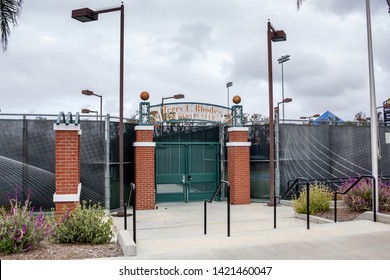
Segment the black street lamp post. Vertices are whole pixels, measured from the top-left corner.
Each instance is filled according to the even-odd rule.
[[[270,152],[270,200],[268,204],[270,206],[274,206],[275,188],[275,147],[274,130],[273,93],[273,86],[272,63],[272,42],[286,41],[286,33],[282,30],[275,30],[270,21],[268,21],[267,26],[267,33],[268,55],[268,73],[269,95],[269,130]]]
[[[75,10],[72,10],[72,18],[73,18],[81,22],[87,22],[94,21],[98,20],[98,15],[100,14],[120,11],[120,73],[119,84],[120,82],[119,91],[119,170],[119,174],[120,208],[118,214],[124,213],[124,181],[123,158],[123,149],[124,145],[123,132],[124,128],[123,121],[123,103],[124,81],[124,6],[122,1],[121,6],[117,7],[99,10],[95,11],[88,8],[84,8]]]

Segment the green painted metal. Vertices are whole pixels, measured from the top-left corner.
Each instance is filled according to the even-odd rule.
[[[150,102],[140,102],[139,107],[139,121],[140,125],[150,125]]]
[[[220,179],[219,143],[211,142],[203,142],[195,143],[177,142],[171,143],[161,142],[156,144],[156,202],[173,202],[182,201],[186,202],[199,200],[203,200],[209,198],[218,186]]]

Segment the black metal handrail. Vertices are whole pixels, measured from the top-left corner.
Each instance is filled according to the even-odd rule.
[[[308,179],[309,184],[310,183],[314,183],[319,182],[317,183],[327,184],[331,186],[336,187],[338,188],[340,184],[341,184],[347,180],[352,179],[359,179],[359,176],[351,176],[353,177],[335,178],[316,178]],[[295,179],[291,180],[288,180],[287,183],[287,188],[289,188],[291,183],[295,184],[293,183],[297,180]],[[296,186],[297,197],[299,197],[299,193],[298,186]],[[335,191],[332,189],[331,187],[332,191]]]
[[[350,191],[353,188],[362,180],[367,178],[371,179],[372,183],[373,195],[373,218],[375,223],[376,221],[376,182],[374,177],[370,175],[365,175],[361,176],[347,189],[343,192],[334,191],[334,221],[336,224],[337,220],[337,194],[344,195]]]
[[[129,194],[127,203],[124,204],[124,229],[127,230],[127,208],[130,204],[131,202],[132,197],[133,199],[133,214],[132,212],[133,220],[133,240],[135,244],[136,242],[136,188],[134,183],[130,183],[129,188]]]
[[[298,189],[299,185],[306,184],[306,196],[307,203],[306,208],[307,206],[307,229],[310,229],[310,202],[309,204],[310,191],[309,180],[306,178],[299,177],[294,180],[292,180],[288,181],[288,185],[292,182],[293,182],[282,196],[278,196],[278,198],[282,199],[291,191],[293,187],[296,187],[298,192]],[[276,228],[276,211],[277,201],[276,199],[277,197],[275,193],[275,188],[274,191],[274,228]],[[304,183],[300,182],[304,180]]]
[[[223,180],[222,179],[220,184],[213,194],[210,200],[205,200],[204,203],[204,233],[206,236],[207,232],[207,203],[209,203],[211,204],[222,187],[222,185],[226,185],[227,201],[227,236],[230,237],[230,185],[228,181]]]

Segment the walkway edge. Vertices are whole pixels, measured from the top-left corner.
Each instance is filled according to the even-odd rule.
[[[133,240],[128,230],[120,230],[118,234],[118,244],[121,246],[124,256],[135,256],[137,255],[136,250],[136,245]]]

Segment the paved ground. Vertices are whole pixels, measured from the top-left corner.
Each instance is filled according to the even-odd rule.
[[[226,202],[215,202],[207,205],[208,211],[208,222],[207,235],[204,235],[203,220],[203,202],[193,202],[191,203],[169,203],[159,204],[157,210],[137,211],[137,256],[122,257],[118,259],[198,260],[212,259],[231,260],[236,259],[253,260],[257,259],[280,260],[359,260],[381,259],[390,260],[390,225],[368,220],[321,224],[311,223],[308,231],[305,220],[295,218],[293,208],[286,206],[277,206],[277,228],[274,230],[273,208],[261,203],[253,203],[249,205],[231,206],[231,236],[227,238],[227,219]],[[124,217],[114,217],[114,223],[118,229],[123,229]],[[132,217],[128,217],[128,230],[132,232]]]

